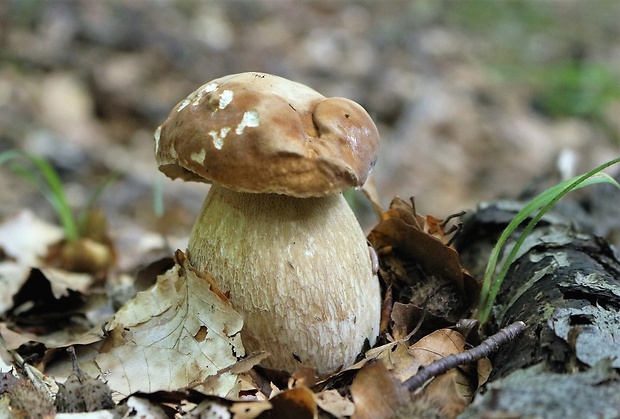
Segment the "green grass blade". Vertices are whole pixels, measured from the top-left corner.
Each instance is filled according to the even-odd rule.
[[[15,150],[10,150],[0,153],[0,165],[2,165],[12,160],[14,160],[18,158],[23,157],[23,154]]]
[[[571,191],[586,186],[598,183],[611,183],[620,188],[619,184],[610,176],[599,172],[612,165],[620,162],[620,157],[598,167],[583,175],[562,182],[541,193],[531,201],[516,215],[503,232],[491,253],[483,281],[477,316],[482,323],[488,321],[494,302],[503,281],[522,244],[538,222],[561,198]],[[505,261],[496,279],[493,280],[501,250],[507,240],[523,221],[527,219],[533,212],[539,211],[522,232]]]
[[[159,218],[163,217],[165,209],[164,208],[163,190],[164,176],[162,173],[158,173],[154,180],[153,187],[153,210],[156,217]]]
[[[50,191],[51,202],[61,222],[65,231],[66,238],[71,241],[76,241],[79,237],[79,232],[75,220],[65,196],[64,189],[60,178],[52,166],[48,162],[41,158],[30,154],[24,154],[37,168],[45,181],[46,186]]]
[[[73,241],[79,239],[79,234],[76,223],[65,196],[63,186],[60,178],[54,169],[48,162],[41,158],[30,154],[13,150],[11,150],[0,154],[0,165],[9,162],[13,161],[12,169],[17,174],[25,178],[41,191],[43,195],[53,208],[63,227],[67,239]],[[36,175],[36,171],[19,162],[14,161],[21,158],[35,166],[44,181],[41,181]]]

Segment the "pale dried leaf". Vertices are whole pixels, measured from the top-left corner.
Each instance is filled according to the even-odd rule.
[[[31,271],[31,267],[12,261],[4,261],[0,263],[0,314],[4,313],[13,307],[13,297],[25,283],[29,276]]]
[[[61,240],[64,236],[63,230],[57,226],[46,222],[38,218],[30,210],[23,210],[14,217],[7,220],[0,225],[0,248],[2,248],[5,254],[11,257],[24,266],[33,267],[38,267],[47,253],[49,246]]]
[[[355,406],[353,402],[347,398],[342,396],[337,390],[326,390],[315,395],[315,399],[318,406],[323,410],[338,418],[348,417],[353,415],[355,411]]]
[[[246,402],[244,401],[234,402],[224,399],[213,398],[209,397],[202,401],[185,416],[189,418],[212,419],[252,419],[256,418],[264,412],[269,410],[273,407],[271,403],[267,401],[254,401]]]
[[[82,294],[87,294],[90,287],[94,283],[94,278],[92,274],[71,272],[59,269],[47,267],[39,269],[50,283],[53,296],[57,299],[69,295],[69,290],[80,292]]]
[[[124,417],[150,418],[153,419],[167,419],[168,416],[164,410],[157,404],[149,400],[144,398],[131,396],[127,399],[126,403],[128,410]]]
[[[15,350],[23,344],[27,344],[29,342],[37,340],[37,336],[31,333],[25,332],[19,333],[12,330],[8,328],[7,324],[3,322],[4,323],[0,323],[0,335],[2,339],[3,346],[10,350]]]
[[[103,376],[113,390],[125,395],[138,391],[151,392],[158,390],[171,390],[198,384],[197,389],[204,390],[201,383],[237,362],[237,358],[245,355],[239,334],[243,323],[241,317],[230,304],[211,290],[209,282],[204,275],[193,269],[185,258],[181,257],[182,266],[177,264],[163,275],[159,276],[155,286],[143,292],[120,309],[109,324],[110,333],[95,361]],[[235,385],[235,374],[226,373],[219,376],[216,383],[209,381],[211,393],[225,396]]]

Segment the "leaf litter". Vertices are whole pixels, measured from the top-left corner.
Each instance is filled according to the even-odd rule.
[[[244,323],[212,276],[193,267],[180,250],[172,258],[156,258],[138,274],[121,272],[110,262],[116,260],[112,240],[99,238],[96,242],[108,246],[111,259],[102,265],[89,255],[89,245],[72,248],[86,265],[61,263],[62,229],[37,219],[32,213],[24,212],[0,225],[0,273],[4,292],[0,330],[4,348],[13,359],[5,363],[3,382],[38,380],[63,403],[75,396],[65,390],[67,382],[91,379],[110,388],[113,405],[105,406],[127,415],[206,417],[254,418],[283,417],[389,418],[393,416],[434,414],[440,417],[455,417],[468,405],[477,389],[487,380],[491,365],[486,357],[471,365],[454,368],[412,393],[402,384],[427,365],[448,355],[463,352],[471,345],[455,327],[456,321],[467,316],[476,303],[477,283],[461,266],[456,251],[451,247],[447,222],[432,216],[423,217],[415,212],[415,203],[396,198],[385,212],[373,201],[379,221],[368,237],[378,257],[379,278],[385,291],[381,336],[376,346],[368,350],[356,364],[325,377],[317,377],[310,367],[289,375],[257,366],[269,353],[246,354],[239,334]],[[4,409],[16,412],[20,405],[9,392],[3,390]],[[122,298],[117,295],[137,282],[134,292]],[[75,348],[74,355],[68,356],[66,348]],[[149,248],[150,256],[163,253]]]

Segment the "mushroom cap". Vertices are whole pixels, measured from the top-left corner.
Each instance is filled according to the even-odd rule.
[[[311,88],[274,75],[253,72],[230,75],[212,81],[202,86],[178,104],[155,133],[155,151],[159,170],[171,178],[218,184],[238,192],[276,193],[299,197],[321,196],[336,193],[348,188],[362,186],[376,161],[380,141],[377,128],[368,114],[359,104],[344,98],[326,98]]]

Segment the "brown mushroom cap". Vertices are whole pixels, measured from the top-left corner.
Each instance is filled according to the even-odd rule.
[[[274,75],[259,73],[241,73],[216,79],[202,86],[177,105],[155,134],[155,149],[159,169],[169,177],[218,184],[239,192],[276,193],[299,197],[320,196],[339,192],[347,188],[362,186],[376,160],[379,144],[377,128],[365,110],[355,102],[342,98],[327,98],[305,86]]]

